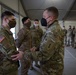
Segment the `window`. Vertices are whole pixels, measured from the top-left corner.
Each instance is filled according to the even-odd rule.
[[[11,31],[13,34],[14,40],[15,38],[15,28],[12,28]]]

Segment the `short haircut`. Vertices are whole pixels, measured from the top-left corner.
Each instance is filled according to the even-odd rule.
[[[37,19],[33,20],[36,21],[40,21]]]
[[[71,25],[68,26],[71,27]]]
[[[23,25],[24,23],[29,17],[23,17],[22,20]]]
[[[63,27],[65,27],[64,25]]]
[[[59,15],[58,9],[57,8],[52,6],[53,7],[49,7],[44,10],[47,10],[48,12],[52,12],[55,16],[57,19]]]
[[[6,11],[2,13],[1,18],[2,19],[6,16],[10,17],[8,16],[14,16],[14,14],[13,13],[9,11]]]

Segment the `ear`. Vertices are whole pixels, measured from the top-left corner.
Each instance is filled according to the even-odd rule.
[[[8,24],[9,21],[7,17],[5,17],[4,19]]]
[[[51,22],[54,18],[52,15],[50,18]]]
[[[3,19],[6,21],[7,19],[6,15]]]

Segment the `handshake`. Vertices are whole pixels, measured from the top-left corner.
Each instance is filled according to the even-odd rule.
[[[36,51],[37,47],[36,48],[35,46],[31,48],[30,51]]]

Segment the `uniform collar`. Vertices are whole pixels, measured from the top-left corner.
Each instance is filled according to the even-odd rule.
[[[58,20],[55,20],[47,29],[47,31],[52,30],[56,27],[57,27],[58,24],[59,26]]]
[[[24,24],[23,26],[25,29],[29,29],[30,31],[30,27],[25,26]]]
[[[55,20],[53,23],[48,26],[48,28],[54,26],[52,25],[57,25],[58,24],[58,20]]]
[[[11,35],[12,35],[12,32],[11,32],[9,27],[0,26],[5,30]]]

